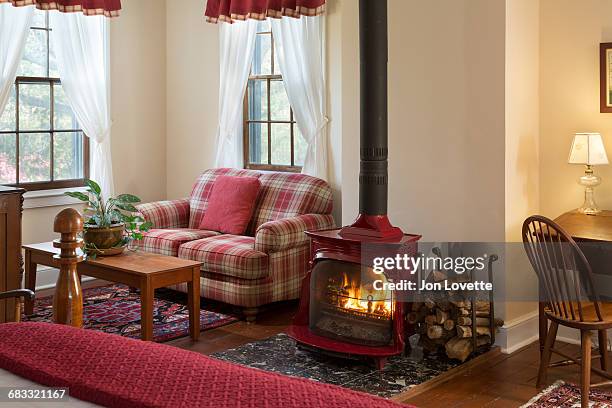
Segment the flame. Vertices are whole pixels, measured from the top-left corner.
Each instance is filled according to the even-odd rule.
[[[360,285],[354,280],[350,280],[347,273],[343,273],[342,282],[343,295],[339,300],[339,306],[349,309],[386,316],[391,316],[393,308],[390,300],[391,294],[386,291],[382,292],[374,289],[373,284],[365,285],[367,286]]]

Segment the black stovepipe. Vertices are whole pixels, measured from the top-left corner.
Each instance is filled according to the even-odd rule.
[[[388,185],[388,82],[387,72],[388,56],[387,0],[360,0],[359,16],[360,30],[360,85],[361,89],[360,108],[360,165],[359,188],[359,204],[360,214],[369,215],[387,215]]]

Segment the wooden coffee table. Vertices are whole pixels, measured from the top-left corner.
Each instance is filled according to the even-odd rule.
[[[186,282],[188,287],[189,324],[191,337],[194,341],[199,338],[200,326],[200,268],[202,263],[178,258],[154,254],[141,251],[133,252],[126,250],[122,255],[103,257],[87,260],[78,264],[77,269],[78,274],[123,284],[140,289],[141,305],[141,335],[143,340],[151,341],[153,337],[153,305],[155,289]],[[59,253],[59,249],[54,248],[52,242],[24,245],[25,255],[25,287],[34,291],[36,280],[37,265],[43,265],[53,267],[59,267],[53,256]],[[33,312],[33,301],[25,301],[25,314],[30,316]]]

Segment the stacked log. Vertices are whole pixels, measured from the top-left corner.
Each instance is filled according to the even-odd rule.
[[[412,303],[406,318],[408,325],[416,325],[416,330],[420,335],[420,343],[426,352],[437,352],[444,350],[449,358],[457,359],[463,362],[475,351],[474,341],[477,349],[482,347],[491,346],[493,337],[491,331],[491,326],[494,330],[503,325],[502,319],[495,319],[491,314],[491,304],[487,301],[477,300],[473,302],[458,293],[441,292],[427,294],[421,302]],[[439,273],[434,279],[439,278],[443,275]],[[493,325],[490,324],[493,318]]]

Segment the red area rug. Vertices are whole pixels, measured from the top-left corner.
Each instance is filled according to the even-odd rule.
[[[547,388],[529,401],[529,402],[520,408],[569,408],[580,407],[581,398],[580,397],[580,389],[578,385],[557,381],[551,386]],[[590,408],[612,408],[612,393],[595,388],[591,388],[589,396],[589,400]]]
[[[127,286],[119,284],[87,289],[83,290],[84,305],[83,312],[84,328],[91,329],[137,339],[141,338],[140,313],[140,300],[139,293],[130,291]],[[186,303],[186,295],[182,293],[165,289],[158,289],[156,293],[153,318],[154,322],[153,336],[155,342],[164,342],[189,335],[189,315]],[[202,331],[211,329],[237,321],[238,319],[219,310],[200,310],[200,323]],[[23,321],[40,322],[52,322],[52,296],[36,299],[33,316],[23,316]]]

